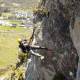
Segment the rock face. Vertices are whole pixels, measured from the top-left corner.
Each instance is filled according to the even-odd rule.
[[[71,33],[73,41],[77,50],[79,57],[79,61],[80,61],[80,30],[79,32],[80,28],[80,16],[76,16],[75,21],[74,28],[71,32],[73,33]],[[77,79],[75,80],[79,80],[80,78],[80,62],[79,63],[78,61],[78,66],[77,75]]]
[[[48,15],[44,16],[38,12],[36,12],[35,17],[38,23],[38,20],[42,21],[41,22],[41,26],[36,29],[35,34],[35,45],[38,45],[43,46],[49,48],[53,50],[53,52],[47,51],[41,51],[39,52],[45,56],[44,62],[43,60],[42,63],[43,63],[41,69],[44,71],[42,72],[44,75],[44,80],[66,80],[64,79],[69,80],[75,80],[76,76],[77,69],[78,63],[78,57],[79,59],[77,51],[73,43],[70,32],[70,29],[74,29],[75,24],[76,16],[80,14],[75,12],[79,9],[77,4],[77,7],[76,5],[78,2],[78,0],[76,0],[76,3],[75,0],[42,0],[40,4],[39,3],[39,8],[42,8],[43,7],[47,9],[48,13]],[[43,17],[39,16],[42,15]],[[58,77],[61,76],[63,77]]]

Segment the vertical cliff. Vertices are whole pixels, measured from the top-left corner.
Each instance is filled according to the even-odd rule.
[[[76,19],[79,15],[79,12],[76,12],[80,9],[79,8],[80,1],[78,0],[74,1],[76,0],[41,0],[41,2],[38,7],[38,9],[35,13],[34,11],[35,20],[34,18],[34,23],[38,22],[39,21],[41,22],[41,26],[39,28],[38,26],[35,33],[35,37],[36,41],[35,44],[38,45],[42,46],[47,47],[53,50],[55,52],[45,51],[40,52],[42,51],[39,52],[45,56],[45,58],[43,62],[46,65],[42,65],[42,69],[44,74],[44,79],[47,80],[61,80],[59,79],[58,78],[57,76],[57,79],[55,79],[56,74],[58,76],[59,76],[58,72],[59,73],[61,74],[59,75],[64,75],[62,76],[68,80],[75,80],[76,76],[77,69],[78,63],[78,53],[75,47],[76,46],[75,42],[76,36],[75,38],[76,32],[75,34],[76,28],[75,29],[76,25]],[[60,79],[62,80],[64,80],[64,79]]]

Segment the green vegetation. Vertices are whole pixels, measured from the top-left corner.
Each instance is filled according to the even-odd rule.
[[[12,31],[16,31],[23,32],[27,30],[27,29],[22,28],[24,27],[15,27],[17,28],[5,26],[0,26],[0,30],[5,30],[10,31],[8,30]]]
[[[18,25],[22,23],[22,21],[18,20],[6,20],[8,21],[12,24],[17,24]]]
[[[20,38],[27,37],[25,38],[29,39],[31,33],[31,29],[27,28],[26,29],[18,27],[14,28],[0,26],[0,56],[1,54],[0,59],[0,67],[4,67],[8,65],[10,65],[16,63],[17,56],[18,50],[18,41],[17,43],[18,38]]]

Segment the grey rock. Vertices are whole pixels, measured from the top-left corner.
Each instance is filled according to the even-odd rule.
[[[42,21],[41,22],[41,28],[39,29],[37,27],[35,34],[35,39],[37,44],[34,45],[38,45],[46,47],[51,49],[55,52],[42,51],[38,51],[45,56],[44,64],[46,65],[42,65],[44,72],[43,71],[44,75],[44,79],[47,80],[52,80],[52,79],[55,80],[55,79],[54,79],[55,75],[59,73],[63,75],[64,75],[65,78],[67,78],[67,80],[75,80],[76,76],[77,69],[78,65],[78,60],[79,56],[77,55],[79,55],[77,50],[76,47],[75,41],[71,40],[73,39],[72,32],[75,28],[74,28],[75,26],[76,16],[79,16],[79,11],[78,13],[75,11],[80,10],[79,5],[78,5],[80,2],[79,0],[50,0],[42,0],[41,5],[40,3],[39,7],[44,7],[48,10],[49,14],[48,16],[44,17],[40,17],[38,12],[34,15],[37,17],[35,17],[38,23],[38,20]],[[52,71],[51,74],[46,71],[48,68],[49,72]],[[39,37],[40,35],[42,38],[41,40]],[[37,34],[36,32],[39,30],[39,32]],[[58,60],[53,60],[56,58]],[[56,80],[60,80],[61,79],[57,79]],[[49,67],[50,65],[51,67],[51,68]],[[38,18],[43,18],[41,19]],[[40,34],[41,33],[43,34]]]

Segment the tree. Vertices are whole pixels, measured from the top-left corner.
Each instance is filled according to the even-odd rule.
[[[39,24],[36,22],[40,21],[41,23],[41,27],[37,27],[36,31],[35,32],[35,45],[39,45],[42,46],[47,47],[53,50],[55,52],[45,51],[39,51],[41,54],[45,56],[45,58],[43,62],[42,60],[43,65],[42,63],[42,68],[41,68],[44,72],[43,71],[44,75],[44,79],[46,80],[50,80],[54,79],[55,75],[59,75],[58,73],[62,74],[67,80],[75,80],[76,76],[77,69],[78,65],[78,59],[79,59],[77,51],[73,43],[70,33],[70,28],[74,29],[74,25],[76,16],[80,13],[75,11],[80,10],[79,6],[80,2],[79,0],[42,0],[38,7],[38,10],[36,11],[34,11],[34,21],[32,22]],[[45,10],[46,9],[48,14],[46,14]],[[42,15],[44,15],[45,13],[45,16]]]

